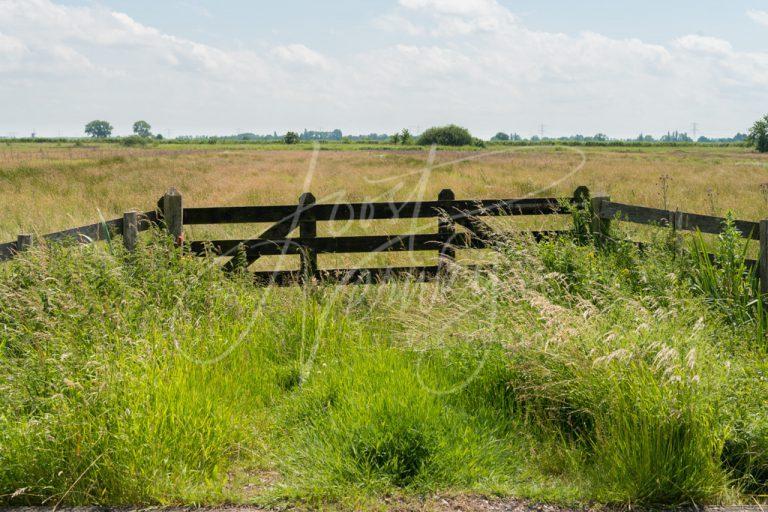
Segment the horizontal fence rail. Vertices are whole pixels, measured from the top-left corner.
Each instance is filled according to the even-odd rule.
[[[713,234],[721,234],[726,218],[612,202],[608,196],[591,197],[587,187],[579,187],[571,198],[550,198],[456,200],[452,190],[443,190],[435,201],[401,201],[322,204],[310,193],[302,194],[297,204],[272,206],[183,207],[182,194],[171,188],[160,200],[154,212],[126,212],[123,217],[35,237],[27,234],[19,235],[16,241],[0,244],[0,261],[9,260],[38,242],[88,244],[121,235],[127,250],[135,250],[139,233],[159,224],[172,235],[177,245],[185,247],[193,255],[229,258],[221,267],[226,271],[248,267],[264,256],[299,255],[300,269],[252,273],[256,284],[289,285],[309,279],[329,280],[347,283],[373,283],[409,276],[419,282],[434,279],[447,269],[459,250],[492,248],[496,239],[511,235],[526,235],[537,241],[575,231],[590,236],[598,243],[607,242],[612,220]],[[319,269],[317,255],[432,251],[438,255],[438,265],[406,267],[335,269]],[[434,233],[317,237],[317,222],[422,219],[436,219]],[[511,216],[561,215],[579,211],[587,214],[574,216],[575,225],[572,231],[543,230],[500,233],[484,221],[482,217]],[[250,239],[183,241],[183,225],[272,224],[267,229]],[[734,225],[744,238],[760,241],[760,260],[746,263],[757,266],[763,293],[768,293],[768,219],[759,222],[735,220]]]
[[[641,224],[671,226],[678,230],[697,231],[710,234],[720,234],[726,218],[676,211],[658,209],[605,201],[601,205],[599,214],[602,219],[611,220],[617,220]],[[749,221],[735,220],[734,225],[744,237],[759,241],[759,223]]]
[[[107,220],[97,223],[42,235],[40,238],[47,243],[74,243],[83,245],[110,239],[116,235],[125,235],[127,231],[124,227],[125,216],[122,218]],[[31,242],[35,238],[31,235],[19,235],[17,241],[0,244],[0,261],[10,260],[18,253],[27,248],[23,241],[27,240]],[[156,211],[142,213],[130,212],[125,215],[135,214],[139,220],[136,225],[136,232],[146,231],[158,223],[158,215]]]
[[[561,203],[573,204],[574,199],[544,198],[546,199],[517,199],[464,201],[396,202],[325,204],[312,204],[298,208],[294,205],[196,208],[184,208],[183,217],[185,225],[252,223],[279,222],[288,219],[296,218],[300,220],[311,219],[317,221],[350,221],[412,219],[437,217],[450,209],[458,213],[458,217],[563,214],[568,213],[569,209]]]

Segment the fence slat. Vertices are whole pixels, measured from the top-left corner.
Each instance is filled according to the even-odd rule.
[[[392,267],[374,268],[334,269],[322,270],[317,273],[320,280],[345,284],[374,284],[409,277],[418,282],[433,281],[439,274],[439,266],[422,266],[418,267]],[[273,272],[253,272],[254,282],[259,285],[267,285],[288,286],[300,283],[300,271],[277,271]],[[480,271],[492,269],[490,265],[467,266],[468,271]]]
[[[761,220],[759,223],[759,228],[760,252],[758,263],[758,269],[761,293],[765,296],[768,292],[768,220]]]
[[[641,224],[647,224],[670,225],[674,223],[676,212],[672,211],[612,202],[604,202],[600,211],[600,217],[604,219],[614,219]],[[719,234],[722,230],[722,226],[725,218],[682,212],[678,220],[680,230],[694,231],[699,229],[702,233]],[[734,224],[745,238],[759,240],[759,226],[757,222],[736,220]]]
[[[609,235],[611,218],[607,217],[602,217],[601,212],[605,203],[610,203],[610,197],[606,196],[597,196],[591,198],[591,210],[592,214],[591,227],[591,231],[593,236],[598,243],[602,244],[606,242]]]
[[[456,237],[456,226],[453,218],[454,214],[451,210],[451,204],[455,199],[455,195],[453,191],[449,189],[443,189],[438,196],[438,202],[445,206],[438,219],[438,233],[442,236],[448,238],[448,242],[440,247],[438,254],[438,267],[441,272],[445,272],[455,260],[456,256],[455,246],[453,244]]]
[[[122,230],[124,247],[129,252],[134,252],[138,241],[139,228],[138,213],[134,211],[129,212],[125,212],[123,217]]]
[[[291,238],[282,240],[240,240],[194,241],[190,243],[190,248],[193,253],[203,255],[210,252],[214,254],[231,254],[241,243],[247,252],[267,256],[286,254],[299,254],[303,246],[313,249],[319,254],[378,252],[433,251],[451,241],[453,246],[459,249],[483,249],[489,247],[490,242],[470,234],[463,234],[457,237],[441,234],[411,234],[407,235],[383,235],[348,237]],[[539,240],[548,237],[562,235],[570,231],[522,231],[511,233],[498,233],[502,236],[522,236],[527,235]]]
[[[0,261],[4,261],[9,260],[13,258],[17,250],[16,245],[16,241],[0,244]]]
[[[458,216],[496,216],[566,214],[568,208],[563,208],[558,198],[531,198],[527,199],[479,200],[475,201],[469,200],[453,201],[448,204],[437,201],[417,202],[317,204],[298,212],[300,218],[313,215],[316,221],[383,220],[392,219],[433,218],[439,216],[439,211],[449,206],[452,211],[461,212]],[[280,206],[248,206],[232,207],[188,208],[184,210],[184,225],[245,223],[278,222],[295,217],[297,213],[297,205]]]
[[[48,242],[52,242],[73,241],[80,244],[87,244],[102,240],[109,239],[113,233],[122,231],[123,218],[119,218],[80,227],[47,234],[41,237]]]
[[[31,248],[33,244],[33,235],[29,234],[19,234],[17,238],[16,245],[16,252],[21,253]]]
[[[306,281],[315,275],[318,268],[318,259],[317,252],[314,248],[307,247],[301,254],[301,269],[300,267],[301,278]],[[301,221],[299,226],[301,239],[313,239],[317,237],[317,225],[311,210]],[[304,209],[309,208],[316,202],[316,198],[310,193],[304,193],[299,198],[299,208]]]
[[[167,231],[173,238],[176,244],[179,245],[183,242],[183,209],[182,196],[176,188],[170,188],[165,194],[162,201],[163,207],[162,209],[163,217]]]

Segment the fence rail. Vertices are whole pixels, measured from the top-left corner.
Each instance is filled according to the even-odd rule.
[[[231,271],[238,265],[250,266],[262,256],[299,255],[301,264],[298,270],[253,273],[256,283],[291,284],[311,277],[346,282],[375,282],[408,275],[424,281],[438,276],[461,249],[486,249],[493,246],[492,239],[499,234],[482,217],[505,216],[562,215],[581,210],[589,215],[577,216],[574,230],[590,234],[599,242],[608,236],[611,222],[615,220],[713,234],[721,234],[726,218],[612,202],[608,196],[591,197],[587,187],[579,187],[570,198],[553,198],[456,200],[452,190],[443,190],[435,201],[378,202],[319,204],[311,193],[302,194],[296,205],[209,207],[184,208],[181,194],[172,188],[159,200],[157,210],[146,212],[125,212],[124,217],[39,236],[46,243],[66,241],[87,244],[121,235],[127,250],[135,250],[139,233],[160,224],[194,255],[211,255],[231,258],[222,267]],[[317,255],[399,252],[404,251],[436,251],[439,264],[428,266],[339,269],[318,269]],[[324,237],[317,237],[317,222],[422,219],[436,218],[435,233]],[[251,239],[183,241],[183,225],[213,225],[271,223],[270,227]],[[736,220],[734,224],[744,238],[760,241],[760,258],[757,262],[762,292],[768,294],[768,219],[759,222]],[[0,244],[0,261],[11,259],[35,243],[33,235],[22,234],[13,242]],[[526,231],[536,240],[561,235],[565,231]],[[290,236],[298,229],[298,236]]]

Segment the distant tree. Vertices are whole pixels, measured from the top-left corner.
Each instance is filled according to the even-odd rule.
[[[88,123],[85,127],[85,133],[90,136],[96,138],[107,138],[111,136],[113,130],[113,126],[109,122],[101,120],[95,120]]]
[[[145,121],[141,120],[133,123],[133,133],[141,137],[151,137],[151,125]]]
[[[494,141],[508,141],[510,140],[510,136],[508,134],[501,132],[500,132],[493,136],[491,140]]]
[[[540,138],[538,135],[533,135],[530,140],[535,143],[540,142],[541,139]]]
[[[601,142],[605,142],[609,140],[608,136],[602,133],[597,133],[592,139],[595,141]]]
[[[454,125],[439,127],[434,127],[427,130],[420,136],[417,142],[420,145],[430,145],[435,144],[449,146],[465,146],[472,145],[474,141],[473,137],[467,129]]]
[[[282,141],[286,144],[296,144],[300,142],[300,138],[298,134],[299,133],[288,131],[290,132],[287,132]]]
[[[159,133],[155,135],[155,139],[159,141],[165,140],[162,134]]]
[[[748,142],[752,144],[759,152],[763,153],[768,152],[768,115],[767,115],[755,122],[755,123],[750,130],[747,138]]]
[[[400,140],[403,145],[407,145],[412,143],[413,142],[413,138],[410,132],[407,128],[404,128],[400,134]]]
[[[400,142],[400,133],[398,132],[391,136],[390,141],[393,144],[399,144]]]
[[[510,135],[510,140],[513,141],[521,141],[523,140],[521,136],[519,134],[515,133],[511,134]]]

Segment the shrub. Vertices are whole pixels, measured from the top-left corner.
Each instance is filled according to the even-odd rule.
[[[295,132],[288,131],[284,137],[283,142],[286,144],[297,144],[300,142],[300,138],[298,134]]]
[[[448,146],[465,146],[472,145],[474,140],[469,131],[465,128],[460,127],[456,125],[449,125],[441,127],[434,127],[427,130],[418,138],[418,145],[430,145],[434,144]]]
[[[755,122],[750,131],[747,139],[759,152],[763,153],[768,152],[768,115]]]
[[[129,147],[144,146],[148,144],[148,139],[144,137],[138,135],[134,135],[121,139],[120,143],[122,146]]]

